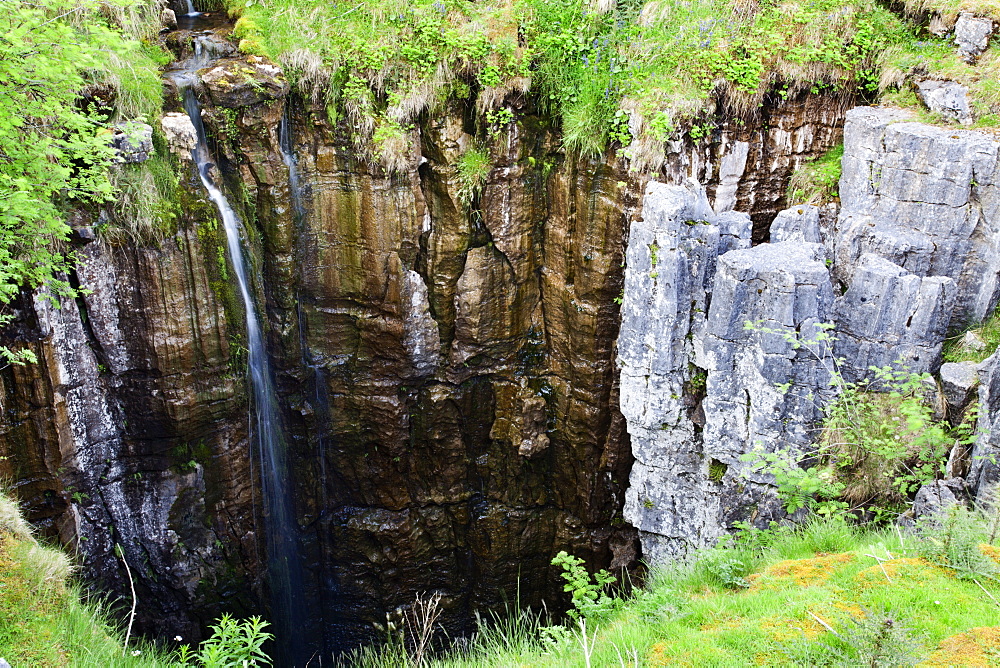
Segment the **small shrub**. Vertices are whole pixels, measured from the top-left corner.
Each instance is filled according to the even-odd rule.
[[[918,554],[933,563],[953,569],[958,579],[973,579],[977,578],[995,579],[1000,571],[997,563],[983,552],[980,546],[985,543],[990,543],[996,537],[990,535],[991,522],[987,521],[983,512],[971,510],[960,504],[955,504],[938,514],[922,519],[918,528],[920,540],[916,542]]]
[[[613,610],[618,600],[608,595],[607,590],[617,579],[602,568],[592,576],[587,572],[584,560],[569,554],[562,550],[553,559],[551,563],[564,568],[561,576],[566,582],[563,590],[572,594],[572,609],[567,612],[573,619],[588,618],[604,615]]]
[[[842,515],[852,511],[862,511],[880,521],[899,512],[921,486],[943,474],[947,454],[956,440],[966,445],[974,443],[973,413],[954,429],[945,420],[936,420],[928,399],[930,375],[913,373],[901,365],[869,368],[871,379],[849,383],[840,371],[843,361],[832,357],[830,351],[835,340],[831,324],[821,324],[811,339],[801,339],[797,333],[767,329],[758,323],[746,322],[745,329],[783,336],[796,349],[811,353],[826,371],[837,396],[825,405],[819,442],[812,452],[806,453],[783,449],[768,453],[759,446],[741,456],[741,460],[752,463],[748,472],[763,471],[774,476],[778,494],[789,514],[805,508],[824,515]],[[778,388],[787,392],[791,385],[785,384]]]
[[[834,645],[819,643],[820,648],[825,649],[835,665],[842,666],[877,668],[894,668],[917,665],[927,653],[923,643],[905,623],[888,613],[864,610],[862,614],[850,617],[849,626],[840,632],[832,631],[839,642]]]
[[[271,665],[271,661],[262,649],[264,643],[274,638],[272,634],[264,630],[269,624],[257,617],[241,621],[224,614],[211,628],[213,633],[210,638],[202,642],[196,652],[187,645],[182,645],[176,654],[176,659],[170,668],[248,668]]]

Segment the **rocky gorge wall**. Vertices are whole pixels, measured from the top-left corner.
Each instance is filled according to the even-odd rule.
[[[741,456],[756,449],[769,452],[787,449],[803,457],[813,450],[823,404],[831,398],[830,375],[835,368],[848,380],[871,378],[870,366],[904,366],[915,372],[938,372],[945,336],[991,314],[997,303],[999,220],[996,209],[1000,143],[991,135],[914,122],[912,112],[859,106],[846,115],[839,213],[835,219],[818,207],[800,206],[779,213],[770,229],[771,242],[749,247],[747,216],[718,216],[707,207],[703,189],[698,185],[648,184],[641,219],[633,223],[629,239],[619,352],[622,403],[636,459],[626,497],[625,518],[640,531],[644,555],[659,560],[711,543],[738,522],[765,523],[784,515],[768,476],[759,474]],[[948,474],[955,477],[972,468],[967,482],[956,477],[956,486],[978,492],[997,479],[997,439],[991,426],[997,420],[996,355],[979,366],[982,415],[973,452],[956,442],[949,458]],[[975,390],[976,363],[968,363],[965,384],[951,382],[962,368],[942,369],[944,391],[956,420]],[[821,325],[832,325],[836,343],[800,346],[798,342],[817,341]]]
[[[840,100],[809,94],[767,106],[758,125],[724,121],[709,141],[673,145],[661,174],[633,175],[615,158],[587,159],[564,155],[557,130],[526,101],[509,100],[517,119],[488,144],[492,165],[480,193],[468,201],[461,193],[457,159],[476,139],[470,99],[418,123],[406,169],[394,174],[358,158],[351,128],[289,93],[280,71],[263,62],[232,58],[202,69],[198,89],[230,201],[240,203],[288,441],[313,633],[333,649],[365,640],[385,614],[425,591],[442,593],[446,626],[457,633],[470,629],[476,610],[497,609],[519,590],[522,604],[559,601],[563,593],[550,557],[563,549],[597,567],[630,568],[641,557],[630,520],[645,536],[669,530],[643,520],[645,473],[650,433],[669,421],[649,415],[641,434],[625,427],[634,411],[635,376],[623,369],[620,400],[616,349],[627,358],[636,292],[669,277],[637,280],[643,245],[657,216],[672,240],[671,257],[697,267],[697,279],[679,281],[673,297],[659,297],[692,321],[691,332],[714,331],[718,373],[740,367],[728,329],[714,326],[705,290],[727,250],[746,252],[781,206],[790,171],[838,142],[845,106]],[[187,145],[174,134],[183,216],[158,244],[91,237],[96,220],[78,220],[79,262],[74,280],[88,292],[58,308],[38,295],[20,303],[18,326],[4,338],[37,351],[41,364],[3,370],[0,472],[11,478],[32,519],[80,550],[85,575],[113,593],[129,591],[117,544],[138,580],[141,627],[147,632],[191,638],[221,609],[258,610],[262,603],[259,486],[249,441],[242,309],[234,298],[216,216],[191,168]],[[739,402],[712,394],[718,378],[710,375],[707,390],[685,390],[687,348],[678,341],[663,373],[682,399],[667,401],[674,429],[698,440],[698,401]],[[648,179],[680,183],[691,177],[709,187],[692,216],[711,225],[680,226],[676,214],[655,214],[645,189]],[[294,191],[280,143],[283,118],[297,164],[299,188]],[[817,270],[815,308],[830,306]],[[822,264],[814,248],[801,258],[803,265]],[[679,480],[689,476],[690,461],[676,464]],[[740,448],[735,443],[719,450],[719,462]]]

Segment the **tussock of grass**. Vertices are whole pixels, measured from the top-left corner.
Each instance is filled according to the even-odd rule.
[[[691,119],[702,118],[698,136],[704,135],[719,102],[730,112],[753,116],[771,91],[791,96],[802,90],[824,90],[848,96],[859,90],[877,90],[885,54],[907,49],[912,37],[905,23],[874,0],[758,3],[729,0],[628,0],[589,2],[578,0],[421,0],[405,3],[392,0],[325,2],[318,0],[281,0],[247,7],[242,0],[230,0],[230,14],[240,17],[239,38],[255,40],[261,51],[283,63],[304,95],[327,107],[331,120],[347,116],[360,149],[368,149],[372,135],[388,121],[404,127],[450,100],[474,95],[480,117],[529,94],[559,121],[566,149],[596,156],[609,147],[623,149],[636,169],[657,169],[663,160],[666,140],[680,138]]]
[[[114,241],[130,240],[136,243],[147,243],[162,240],[173,228],[178,217],[176,197],[178,184],[171,158],[163,147],[157,147],[157,151],[146,162],[135,164],[123,164],[115,166],[110,173],[111,182],[115,192],[115,204],[111,210],[110,225],[102,231],[104,237]]]
[[[844,146],[840,144],[815,160],[804,164],[793,173],[788,186],[788,202],[796,204],[821,204],[834,201],[839,198],[839,182],[841,174],[841,160],[843,156]]]
[[[145,667],[169,666],[170,661],[153,648],[143,644],[135,644],[125,653],[120,633],[106,622],[110,617],[107,609],[94,602],[85,603],[83,592],[69,580],[72,570],[69,558],[62,551],[39,544],[21,515],[15,501],[0,493],[0,654],[13,666],[49,667],[74,666],[90,668]]]
[[[967,330],[977,335],[984,345],[981,349],[966,346],[963,342],[965,336],[965,332],[950,338],[946,340],[942,355],[945,362],[963,362],[968,361],[981,362],[993,354],[1000,346],[1000,312],[996,312],[986,321]]]

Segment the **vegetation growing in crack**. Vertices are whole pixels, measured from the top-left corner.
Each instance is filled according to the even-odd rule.
[[[820,204],[837,201],[839,197],[839,182],[842,170],[841,165],[844,149],[843,144],[839,144],[821,156],[800,166],[791,176],[787,192],[787,199],[790,204]]]
[[[740,459],[751,464],[750,472],[773,474],[778,494],[790,514],[806,508],[819,514],[880,521],[893,520],[906,509],[919,487],[944,475],[949,450],[957,443],[970,447],[975,441],[976,409],[967,410],[962,422],[954,428],[945,420],[936,418],[929,398],[931,375],[914,373],[902,366],[870,367],[868,379],[851,383],[840,372],[843,361],[832,357],[833,324],[819,325],[812,336],[801,339],[798,333],[764,328],[760,323],[746,322],[746,329],[784,337],[793,348],[814,356],[824,369],[835,396],[822,405],[823,415],[816,447],[808,453],[786,449],[767,451],[759,444]],[[791,390],[791,383],[777,387],[782,393]]]

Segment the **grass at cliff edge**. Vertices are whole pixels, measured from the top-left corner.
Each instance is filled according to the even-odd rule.
[[[125,653],[119,632],[110,626],[100,606],[84,602],[80,590],[70,583],[71,565],[65,554],[58,549],[45,547],[38,543],[19,514],[16,504],[0,494],[0,655],[15,668],[29,667],[72,666],[100,668],[168,666],[168,662],[152,649],[143,645],[134,645]]]
[[[988,666],[1000,663],[1000,587],[997,580],[996,549],[980,542],[986,534],[969,531],[967,525],[951,534],[937,530],[909,536],[894,530],[870,532],[838,522],[819,521],[801,528],[744,534],[741,542],[701,553],[695,562],[655,571],[645,589],[587,618],[585,640],[580,625],[554,630],[530,615],[484,628],[464,649],[424,664],[445,667],[504,666],[802,666],[855,665]],[[369,667],[416,665],[400,646],[358,654],[353,665]],[[975,546],[976,555],[933,557],[934,550],[948,552],[947,541]],[[959,564],[968,556],[975,568]]]

